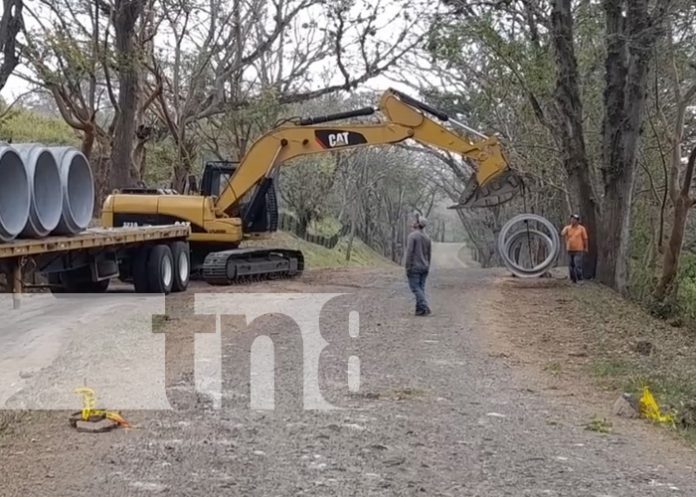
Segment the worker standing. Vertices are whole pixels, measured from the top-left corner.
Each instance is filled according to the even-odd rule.
[[[431,257],[431,241],[427,234],[424,232],[427,222],[424,217],[417,216],[413,226],[413,231],[408,235],[405,257],[405,268],[409,286],[416,299],[416,306],[415,315],[420,316],[430,315],[431,311],[428,304],[425,292],[425,286],[430,267]]]
[[[573,214],[570,219],[570,224],[564,227],[561,234],[564,237],[569,258],[569,273],[571,281],[575,283],[583,280],[583,271],[582,264],[584,255],[588,250],[588,236],[585,227],[580,224],[580,216],[577,214]]]

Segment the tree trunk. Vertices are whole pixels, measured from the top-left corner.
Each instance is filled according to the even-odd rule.
[[[308,227],[311,221],[311,216],[307,213],[298,213],[298,237],[305,238],[307,234]]]
[[[606,17],[606,36],[607,54],[605,62],[606,74],[606,86],[604,94],[602,173],[604,185],[604,199],[599,254],[598,275],[601,282],[623,293],[628,291],[629,256],[631,209],[636,165],[636,159],[647,92],[648,71],[652,53],[660,31],[657,26],[662,22],[659,12],[651,17],[648,8],[648,0],[603,0]]]
[[[603,208],[602,224],[599,234],[600,239],[597,272],[599,280],[604,284],[624,293],[628,290],[629,231],[630,225],[630,198],[633,185],[633,176],[628,177],[624,176],[619,181],[615,181],[605,187],[605,197]]]
[[[136,23],[144,8],[145,2],[141,0],[117,0],[114,5],[113,20],[115,32],[115,47],[119,78],[118,108],[115,122],[111,166],[111,188],[120,188],[130,186],[133,181],[133,153],[136,136],[136,121],[139,105],[140,94],[139,75],[140,64],[138,50],[135,45]]]
[[[655,300],[663,301],[677,290],[675,284],[679,263],[679,261],[685,230],[686,223],[691,202],[688,198],[680,197],[674,209],[674,220],[669,240],[664,250],[662,274],[654,293]]]
[[[680,191],[675,192],[676,200],[674,207],[674,216],[669,241],[664,250],[662,273],[654,294],[655,300],[664,301],[666,297],[674,294],[677,288],[674,284],[676,280],[687,220],[689,211],[695,202],[689,195],[694,173],[694,168],[696,164],[696,146],[690,154]]]
[[[556,139],[563,152],[563,164],[568,176],[569,188],[576,198],[583,224],[587,229],[589,236],[589,251],[584,269],[587,277],[594,277],[597,260],[598,204],[594,190],[589,162],[587,157],[583,126],[583,107],[578,83],[579,79],[578,70],[573,41],[573,20],[570,0],[553,0],[551,18],[553,46],[555,55],[557,79],[554,95],[555,105]]]
[[[3,56],[2,62],[0,64],[0,90],[4,87],[8,79],[13,72],[15,68],[19,63],[19,52],[17,49],[17,37],[22,28],[23,20],[22,12],[23,4],[23,0],[3,0],[3,7],[0,22],[0,51]]]

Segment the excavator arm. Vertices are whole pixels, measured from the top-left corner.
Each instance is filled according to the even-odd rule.
[[[395,144],[411,139],[423,145],[458,154],[476,164],[476,170],[459,203],[452,208],[492,206],[501,204],[513,198],[519,189],[519,179],[509,167],[496,137],[487,137],[462,125],[471,136],[476,136],[477,140],[458,134],[436,122],[426,114],[432,115],[442,121],[453,121],[446,114],[395,90],[388,90],[381,98],[378,110],[369,107],[353,111],[315,118],[300,119],[280,126],[266,133],[253,143],[226,187],[215,202],[216,216],[226,216],[229,209],[235,205],[255,186],[265,178],[271,177],[276,167],[298,157],[313,154],[367,146]],[[330,126],[323,123],[355,117],[375,114],[379,110],[384,119],[376,124],[351,124]]]

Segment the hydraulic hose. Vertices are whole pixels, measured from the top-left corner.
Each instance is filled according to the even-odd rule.
[[[560,252],[560,237],[554,225],[543,217],[535,214],[520,214],[509,220],[503,227],[498,237],[497,244],[498,251],[507,269],[520,278],[528,278],[539,277],[548,271],[554,264]],[[540,263],[534,263],[531,247],[531,241],[534,237],[539,240],[546,246],[546,257]],[[529,252],[530,267],[522,266],[514,254],[526,243],[530,248]],[[530,227],[530,223],[536,223],[540,224],[540,229]]]

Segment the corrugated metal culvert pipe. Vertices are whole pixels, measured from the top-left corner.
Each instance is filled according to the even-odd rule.
[[[498,237],[498,251],[507,269],[520,278],[528,278],[539,277],[552,268],[560,252],[561,243],[557,228],[550,222],[541,216],[533,214],[520,214],[509,220],[503,227]]]

